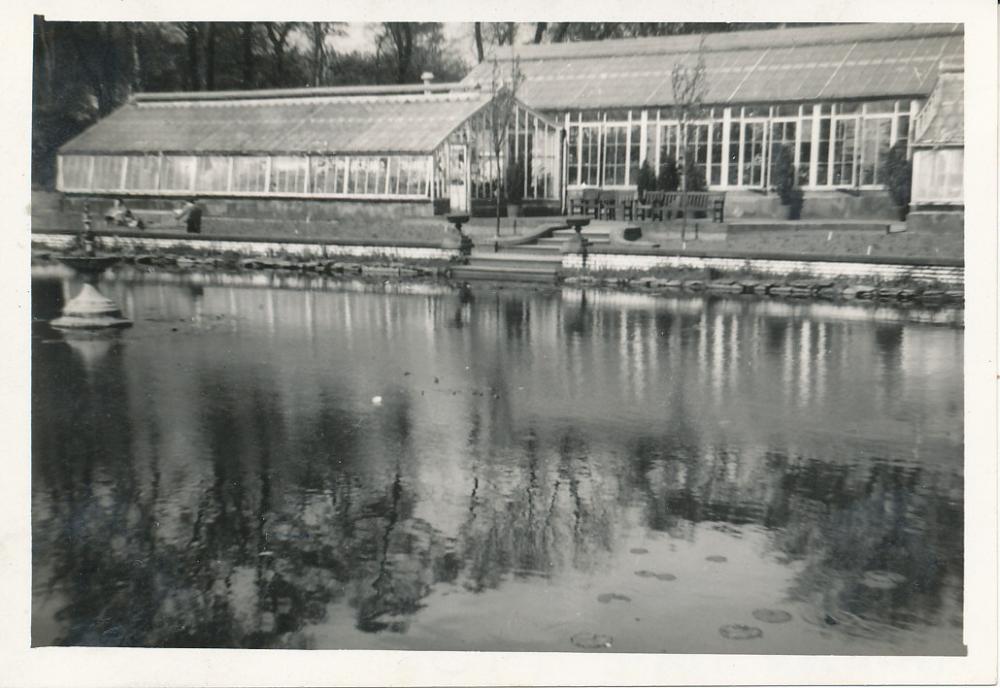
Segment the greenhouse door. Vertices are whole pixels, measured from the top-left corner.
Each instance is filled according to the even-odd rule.
[[[469,212],[467,174],[467,146],[463,144],[450,144],[448,166],[449,189],[450,211],[457,213]]]

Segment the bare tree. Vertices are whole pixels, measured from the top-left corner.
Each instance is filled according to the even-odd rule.
[[[194,91],[201,90],[202,85],[200,63],[200,36],[201,32],[198,23],[194,22],[186,22],[182,24],[187,53],[187,86],[189,90]]]
[[[484,57],[483,39],[481,22],[474,22],[474,36],[477,54],[477,62],[482,64]]]
[[[265,26],[266,35],[270,44],[274,59],[273,68],[273,76],[275,85],[280,86],[285,83],[286,69],[286,53],[289,47],[288,42],[289,35],[296,27],[296,22],[267,22]]]
[[[254,59],[253,45],[254,27],[253,22],[241,22],[240,27],[241,67],[241,86],[246,89],[253,87]]]
[[[328,74],[333,56],[333,50],[328,44],[328,37],[339,35],[343,33],[340,22],[311,22],[307,28],[306,33],[310,46],[309,68],[311,85],[319,86],[329,82]]]
[[[210,91],[215,89],[216,65],[216,45],[217,31],[215,22],[207,22],[205,28],[205,89]]]
[[[511,58],[510,73],[506,74],[495,52],[492,59],[490,90],[490,101],[485,111],[486,126],[490,134],[495,178],[496,236],[500,235],[501,213],[501,203],[503,191],[504,169],[502,155],[506,152],[509,133],[516,114],[518,89],[524,78],[520,68],[519,58],[515,55]]]
[[[410,69],[414,46],[414,24],[409,22],[384,22],[384,34],[380,36],[379,43],[387,42],[392,46],[396,64],[396,77],[398,83],[405,83]]]
[[[706,68],[704,56],[704,37],[697,48],[696,57],[693,65],[678,61],[673,67],[671,73],[671,81],[673,97],[673,107],[679,126],[680,160],[680,189],[683,195],[687,193],[689,183],[688,154],[688,121],[695,110],[701,106],[707,91],[706,76]],[[685,210],[682,231],[682,240],[687,221],[687,212]]]

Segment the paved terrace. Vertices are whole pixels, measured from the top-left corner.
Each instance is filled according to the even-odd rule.
[[[682,236],[682,221],[650,222],[592,221],[585,230],[585,234],[605,235],[628,225],[641,227],[642,237],[634,246],[648,250],[650,242],[664,252],[699,252],[750,257],[777,254],[798,254],[812,258],[860,256],[889,259],[934,259],[961,260],[964,256],[963,234],[956,232],[937,233],[905,231],[905,224],[878,220],[747,220],[725,223],[713,223],[702,220],[690,220]],[[504,240],[536,234],[544,228],[564,223],[564,216],[519,218],[515,221],[502,217],[500,235]],[[478,248],[488,248],[495,237],[496,219],[477,217],[464,227]],[[615,243],[615,247],[627,252],[629,242]]]

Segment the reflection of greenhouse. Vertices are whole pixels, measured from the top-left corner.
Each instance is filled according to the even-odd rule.
[[[307,89],[267,92],[141,95],[64,146],[59,157],[58,186],[65,192],[138,196],[249,199],[305,199],[367,202],[369,213],[375,206],[396,214],[430,215],[436,212],[469,210],[470,199],[489,200],[494,192],[496,175],[489,122],[490,94],[478,90],[441,86]],[[524,196],[529,202],[559,199],[559,128],[519,104],[511,121],[506,151],[501,154],[501,174],[511,156],[524,166]]]

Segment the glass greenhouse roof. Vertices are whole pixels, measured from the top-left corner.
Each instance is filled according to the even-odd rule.
[[[703,43],[707,92],[703,102],[711,104],[830,100],[879,97],[926,96],[935,84],[939,62],[944,58],[962,60],[964,35],[961,24],[866,24],[793,28],[705,35]],[[517,95],[530,107],[546,110],[672,105],[671,71],[676,63],[694,65],[701,36],[678,36],[668,37],[516,46],[525,80]],[[472,71],[463,83],[488,82],[492,68],[489,59]],[[510,60],[508,48],[499,58]]]
[[[487,103],[488,95],[476,91],[344,96],[302,96],[299,89],[296,97],[271,96],[266,98],[240,97],[199,97],[195,94],[173,94],[176,99],[150,96],[123,106],[60,148],[61,154],[162,152],[166,153],[413,154],[431,154],[447,136]]]

